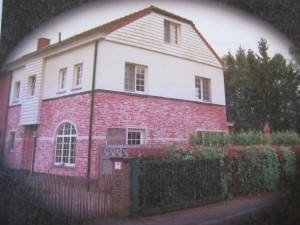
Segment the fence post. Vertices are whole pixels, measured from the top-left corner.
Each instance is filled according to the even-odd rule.
[[[112,215],[116,217],[129,217],[131,214],[131,208],[132,204],[131,197],[131,187],[132,189],[131,181],[132,173],[131,175],[132,166],[131,162],[135,160],[135,158],[126,158],[114,157],[110,159],[112,162],[113,167],[112,170]]]

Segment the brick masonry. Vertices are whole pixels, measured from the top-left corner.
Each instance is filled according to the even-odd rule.
[[[214,130],[227,132],[226,110],[225,106],[212,105],[208,104],[147,96],[130,95],[130,94],[105,91],[97,91],[95,95],[91,159],[91,174],[94,175],[98,174],[99,168],[99,154],[97,146],[100,144],[106,144],[106,140],[107,128],[112,128],[141,127],[146,129],[146,144],[170,144],[175,142],[186,143],[190,135],[197,130]],[[83,175],[87,174],[89,126],[91,97],[90,93],[76,95],[49,100],[44,100],[42,104],[41,120],[38,129],[38,134],[34,168],[36,172],[61,174],[64,175]],[[70,122],[75,126],[77,134],[76,149],[76,166],[73,168],[54,166],[55,148],[55,138],[58,127],[65,122]],[[21,133],[24,133],[24,127],[19,125],[20,107],[9,107],[8,130],[16,130],[16,147],[14,153],[6,153],[10,167],[19,168],[22,156],[22,137]],[[154,130],[156,135],[152,136]]]

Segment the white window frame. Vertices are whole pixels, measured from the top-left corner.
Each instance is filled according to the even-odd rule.
[[[20,81],[16,81],[14,85],[14,89],[13,100],[15,102],[19,101],[20,97],[21,86],[21,82]]]
[[[35,95],[36,87],[36,79],[37,79],[36,75],[31,75],[33,76],[29,76],[28,79],[28,96],[31,97]]]
[[[8,146],[8,150],[12,152],[13,151],[14,151],[15,144],[16,132],[14,131],[10,131],[9,134]]]
[[[145,144],[145,136],[146,132],[145,129],[131,128],[127,128],[126,131],[126,144],[129,145],[138,145]],[[133,139],[135,138],[130,139],[129,136],[129,134],[133,134],[135,133],[139,133],[139,137],[141,138],[137,139]],[[134,140],[139,140],[139,143],[134,143]]]
[[[125,67],[124,86],[124,91],[140,93],[146,93],[147,86],[147,67],[145,66],[129,63],[125,63]],[[133,71],[130,71],[130,69],[133,69]]]
[[[62,68],[64,69],[60,69],[59,72],[58,88],[58,93],[61,93],[66,91],[66,87],[67,75],[67,68]]]
[[[83,63],[78,63],[80,64],[76,64],[74,67],[73,85],[73,89],[78,89],[82,88],[83,71]]]
[[[173,45],[180,45],[181,41],[181,28],[180,24],[175,23],[167,20],[164,20],[164,42]]]
[[[211,97],[212,99],[211,92],[211,80],[208,78],[204,78],[199,76],[195,76],[195,95],[198,100],[201,100],[207,102],[211,102]],[[209,83],[206,83],[207,82]]]
[[[54,165],[61,166],[71,167],[75,167],[76,155],[76,145],[77,133],[75,127],[70,123],[66,122],[66,123],[61,124],[58,129],[57,132],[55,140],[56,140],[55,146],[55,152]],[[65,157],[64,158],[64,153],[66,153]]]

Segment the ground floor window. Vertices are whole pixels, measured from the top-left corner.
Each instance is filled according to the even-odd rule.
[[[58,129],[57,135],[56,138],[56,144],[55,161],[55,165],[59,165],[63,164],[67,166],[74,166],[75,164],[75,160],[76,140],[76,132],[75,128],[72,124],[68,123],[63,123]]]
[[[130,145],[135,145],[144,144],[144,130],[134,129],[128,129],[127,132],[127,144]]]

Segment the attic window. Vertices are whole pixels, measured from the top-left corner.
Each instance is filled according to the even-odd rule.
[[[178,45],[179,44],[180,32],[180,25],[166,20],[164,22],[164,42],[167,43],[174,45]]]

